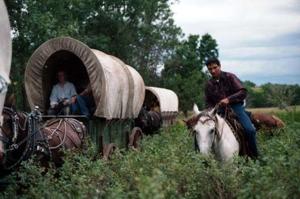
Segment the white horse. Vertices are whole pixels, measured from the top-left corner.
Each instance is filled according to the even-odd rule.
[[[224,119],[217,114],[215,109],[208,111],[204,111],[200,112],[196,104],[195,103],[193,109],[195,116],[185,122],[189,128],[192,129],[195,135],[195,146],[199,149],[200,153],[207,155],[211,152],[215,154],[217,159],[225,162],[232,159],[236,155],[238,155],[240,148],[239,144],[229,125],[228,125]]]

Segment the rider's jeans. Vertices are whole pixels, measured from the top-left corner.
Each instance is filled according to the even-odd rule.
[[[88,108],[88,98],[87,100],[86,96],[82,96],[78,95],[76,99],[76,103],[72,104],[71,105],[71,112],[74,113],[78,112],[78,111],[82,114],[87,116],[88,117],[90,116],[90,112]]]
[[[258,153],[256,141],[256,132],[255,128],[252,123],[248,115],[245,110],[244,106],[241,104],[232,104],[231,107],[233,109],[237,116],[239,121],[242,125],[244,128],[246,135],[248,139],[250,149],[253,154],[253,156],[257,157],[258,155]]]

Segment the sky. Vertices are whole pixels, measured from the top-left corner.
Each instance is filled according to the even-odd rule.
[[[175,23],[182,28],[183,32],[187,35],[192,34],[197,34],[202,35],[208,32],[217,41],[219,49],[219,56],[223,70],[235,73],[242,81],[249,80],[259,85],[266,83],[300,84],[300,0],[180,0],[171,6],[174,13]]]

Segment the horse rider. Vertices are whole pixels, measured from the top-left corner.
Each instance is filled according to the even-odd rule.
[[[246,89],[236,75],[232,73],[222,71],[220,61],[216,58],[209,58],[206,62],[207,68],[212,77],[207,82],[205,86],[205,102],[207,108],[214,108],[218,103],[221,107],[230,106],[237,116],[239,121],[243,127],[247,138],[252,155],[255,159],[258,155],[256,140],[256,131],[253,125],[249,116],[245,111],[245,107],[243,105],[245,99],[247,95],[247,91]]]
[[[77,95],[77,93],[74,84],[66,80],[66,76],[65,71],[61,70],[57,73],[58,82],[57,84],[53,86],[52,91],[50,97],[50,109],[48,110],[48,114],[69,114],[70,111],[73,114],[78,113],[84,115],[88,117],[90,116],[90,112],[86,100],[81,95]],[[89,87],[84,92],[89,92],[87,90]]]

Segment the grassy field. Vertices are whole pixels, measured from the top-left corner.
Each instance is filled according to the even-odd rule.
[[[18,172],[13,173],[9,178],[10,184],[6,190],[0,194],[0,198],[146,198],[152,199],[165,198],[300,198],[300,112],[294,113],[293,117],[288,113],[281,112],[277,114],[287,123],[286,128],[272,135],[259,131],[257,138],[261,156],[257,161],[246,160],[238,156],[233,163],[221,164],[212,157],[204,157],[194,151],[193,139],[181,122],[169,128],[163,129],[159,135],[149,136],[143,140],[141,151],[131,151],[121,150],[114,155],[112,160],[107,162],[95,158],[90,150],[79,153],[67,153],[65,163],[59,170],[49,169],[46,174],[43,169],[31,161],[24,163]]]
[[[283,113],[287,111],[283,109],[279,109],[278,107],[267,107],[265,108],[248,108],[247,110],[251,111],[252,112],[257,112],[272,113],[276,113],[280,112]],[[300,110],[300,105],[296,105],[298,106],[289,106],[288,109],[289,111],[294,112],[299,112]]]
[[[257,108],[247,108],[248,111],[255,112],[260,112],[267,113],[278,114],[283,113],[284,115],[287,111],[287,110],[292,114],[296,112],[300,112],[300,105],[295,105],[297,106],[290,106],[286,109],[288,110],[282,109],[277,108],[279,107],[273,107]],[[182,120],[186,118],[182,112],[181,112],[178,117],[178,118]],[[192,116],[193,115],[193,111],[189,111],[188,113],[188,117]]]

